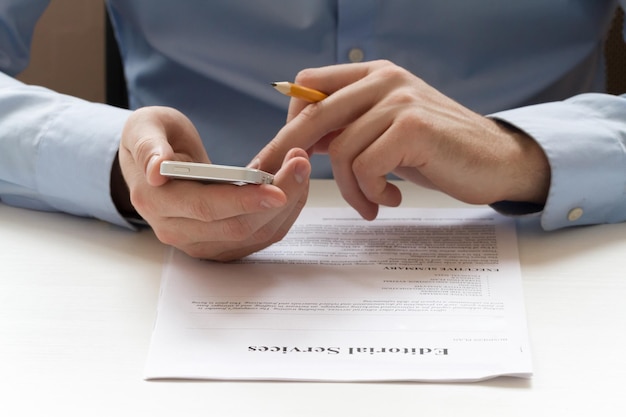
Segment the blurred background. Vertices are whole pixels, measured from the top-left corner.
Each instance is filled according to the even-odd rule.
[[[112,45],[110,35],[107,49],[107,30],[104,0],[53,0],[37,26],[33,42],[31,64],[18,78],[27,83],[46,86],[57,91],[80,97],[91,101],[104,102],[124,106],[123,77],[116,48]],[[624,13],[620,8],[613,21],[612,29],[607,33],[607,66],[608,70],[607,91],[613,94],[626,93],[626,47],[622,36]]]

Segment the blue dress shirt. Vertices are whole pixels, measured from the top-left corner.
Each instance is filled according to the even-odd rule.
[[[544,149],[552,167],[552,182],[548,201],[540,217],[546,230],[571,225],[626,221],[626,98],[599,94],[605,85],[601,46],[617,0],[528,0],[521,2],[501,2],[493,0],[258,0],[246,2],[234,0],[108,0],[108,5],[122,52],[131,108],[152,105],[174,106],[189,116],[200,132],[211,159],[216,163],[245,165],[284,124],[288,99],[271,89],[271,81],[292,80],[301,68],[385,58],[407,69],[452,98],[479,113],[506,120],[534,137]],[[32,29],[49,0],[4,0],[0,6],[0,126],[0,198],[4,203],[45,210],[59,210],[125,224],[111,202],[109,186],[110,169],[128,111],[64,96],[42,88],[24,85],[11,78],[26,66]],[[330,168],[324,156],[313,160],[315,177],[330,177]]]

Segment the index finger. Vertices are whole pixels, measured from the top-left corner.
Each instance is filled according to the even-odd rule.
[[[204,184],[195,181],[179,180],[174,180],[161,187],[158,192],[154,193],[149,203],[161,217],[170,217],[183,218],[206,222],[212,222],[229,218],[268,210],[271,207],[280,207],[286,203],[285,193],[276,186],[267,184],[247,186],[242,186],[230,184]]]
[[[383,61],[371,61],[373,62],[331,65],[322,67],[305,69],[299,72],[294,80],[295,84],[300,85],[327,93],[331,94],[365,77],[375,69],[384,64]],[[305,100],[291,99],[289,107],[287,122],[294,118],[308,104]]]
[[[344,127],[359,117],[375,104],[380,93],[376,88],[371,88],[371,84],[376,80],[368,80],[367,76],[382,64],[379,63],[365,63],[339,65],[301,71],[296,80],[303,85],[330,93],[329,97],[319,102],[307,104],[300,99],[291,99],[288,122],[277,134],[259,153],[256,157],[256,167],[274,173],[279,167],[286,153],[293,148],[310,149],[322,138],[328,134]]]

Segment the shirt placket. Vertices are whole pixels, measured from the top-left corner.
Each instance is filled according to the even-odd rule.
[[[337,9],[337,63],[360,62],[377,58],[373,40],[376,14],[377,14],[379,2],[378,0],[338,0]]]

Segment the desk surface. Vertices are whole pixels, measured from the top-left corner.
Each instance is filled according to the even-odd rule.
[[[548,415],[613,416],[622,413],[626,371],[626,224],[593,226],[546,233],[533,221],[523,220],[518,223],[521,264],[535,375],[531,380],[504,378],[468,384],[382,383],[219,382],[143,381],[142,374],[156,311],[164,246],[147,229],[136,234],[101,222],[64,215],[16,209],[0,204],[0,398],[0,414],[10,416],[173,416],[386,416],[447,415],[480,416],[544,416]],[[404,206],[425,207],[463,207],[460,203],[440,194],[403,184]],[[313,181],[309,203],[313,206],[345,206],[332,181]]]

